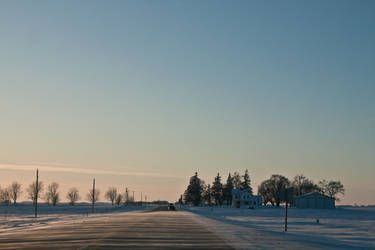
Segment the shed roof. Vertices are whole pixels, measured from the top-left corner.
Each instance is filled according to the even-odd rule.
[[[304,198],[311,196],[319,196],[331,199],[335,199],[336,198],[330,197],[329,196],[316,192],[308,192],[310,193],[303,194],[295,197],[295,199]]]

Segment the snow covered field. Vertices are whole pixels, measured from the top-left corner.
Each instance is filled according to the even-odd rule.
[[[22,230],[34,228],[46,227],[54,225],[60,225],[70,223],[78,223],[93,218],[110,216],[114,213],[136,211],[145,209],[148,207],[136,206],[112,206],[106,203],[99,203],[95,205],[95,214],[91,214],[91,205],[86,203],[79,203],[73,206],[66,204],[59,204],[55,206],[49,206],[45,204],[40,204],[38,207],[38,218],[34,218],[34,207],[30,204],[21,203],[21,204],[5,206],[7,205],[0,205],[0,233],[9,233]]]
[[[205,220],[199,219],[199,221],[218,233],[224,235],[231,243],[239,241],[246,249],[246,241],[254,243],[258,239],[262,241],[263,247],[269,246],[272,240],[288,241],[292,241],[299,245],[314,248],[344,248],[353,249],[362,248],[375,249],[375,207],[339,207],[335,209],[302,209],[292,208],[288,209],[288,233],[284,233],[284,208],[268,207],[264,207],[253,209],[226,207],[189,207],[187,206],[182,209],[202,216],[209,219]],[[241,244],[235,246],[241,249]]]
[[[191,218],[219,236],[231,245],[237,249],[363,249],[375,249],[375,207],[341,207],[332,210],[326,209],[300,209],[292,208],[288,209],[288,233],[284,233],[284,208],[264,207],[253,209],[226,207],[199,207],[185,206],[181,209],[192,213],[187,213]],[[33,206],[29,204],[19,204],[15,206],[0,205],[0,234],[5,234],[32,229],[36,229],[58,225],[78,223],[98,218],[110,218],[114,213],[135,212],[151,208],[143,206],[122,206],[118,207],[98,202],[95,209],[95,214],[91,214],[91,204],[78,204],[72,207],[66,204],[60,204],[55,207],[43,204],[39,205],[39,217],[35,220]]]

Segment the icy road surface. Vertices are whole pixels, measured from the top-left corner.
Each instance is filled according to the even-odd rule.
[[[0,234],[0,248],[5,249],[117,249],[228,249],[232,249],[225,241],[208,230],[193,219],[193,214],[187,212],[175,211],[138,211],[134,212],[116,213],[110,216],[91,218],[76,223],[59,225],[55,224],[48,227],[34,228],[31,230],[26,230],[11,232],[4,232]]]

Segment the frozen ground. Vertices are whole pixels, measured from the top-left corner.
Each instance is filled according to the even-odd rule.
[[[193,207],[187,206],[182,208],[185,212],[139,213],[135,211],[150,209],[152,207],[130,206],[117,207],[102,203],[96,205],[95,214],[91,214],[91,206],[87,204],[78,204],[73,207],[66,204],[61,204],[55,207],[44,205],[39,206],[39,217],[35,220],[31,204],[19,204],[15,206],[0,205],[0,238],[7,239],[11,236],[18,240],[20,235],[48,229],[48,231],[66,228],[72,228],[79,231],[84,225],[88,226],[97,223],[100,228],[100,223],[106,222],[104,226],[113,228],[114,223],[120,218],[139,226],[143,232],[153,233],[158,232],[158,228],[163,222],[166,230],[173,229],[179,234],[181,227],[182,217],[196,222],[194,223],[189,222],[189,227],[199,228],[198,223],[217,235],[216,239],[222,239],[231,246],[237,249],[366,249],[375,249],[375,208],[362,208],[344,207],[331,210],[303,209],[289,208],[289,220],[288,233],[283,233],[284,223],[284,208],[265,207],[253,209],[225,207]],[[178,240],[168,233],[172,243]],[[128,239],[121,233],[121,239],[126,243]],[[164,221],[169,215],[177,218]],[[133,222],[139,218],[140,222]],[[126,225],[122,225],[120,232]],[[154,227],[149,227],[151,222]],[[190,241],[195,243],[195,238]],[[98,232],[98,228],[92,232]]]
[[[324,209],[302,209],[292,208],[288,209],[288,234],[283,233],[284,225],[284,208],[265,207],[253,209],[225,207],[184,207],[183,209],[202,216],[197,217],[198,221],[224,237],[237,248],[248,248],[249,244],[252,244],[252,248],[269,248],[279,247],[274,245],[272,241],[279,241],[281,245],[291,241],[302,247],[309,248],[337,248],[358,249],[360,248],[375,249],[375,207],[364,207],[360,208],[352,207],[340,207],[332,210]]]
[[[45,204],[40,204],[38,207],[38,218],[34,218],[34,207],[30,204],[21,203],[16,205],[0,205],[0,233],[8,233],[30,229],[46,227],[54,225],[58,225],[74,223],[78,223],[94,218],[110,216],[114,213],[127,212],[146,209],[148,207],[136,206],[121,206],[119,207],[104,203],[98,203],[95,207],[95,214],[91,214],[91,205],[86,203],[80,203],[73,206],[66,204],[59,204],[55,206],[49,206]]]
[[[109,216],[99,216],[80,223],[73,223],[60,225],[56,225],[46,228],[38,228],[31,230],[25,230],[9,233],[0,233],[0,249],[112,249],[121,249],[140,250],[151,249],[174,250],[178,249],[197,250],[206,250],[211,249],[220,250],[229,250],[233,249],[222,239],[191,219],[197,215],[188,212],[178,211],[168,211],[168,207],[164,206],[152,210],[116,213]]]

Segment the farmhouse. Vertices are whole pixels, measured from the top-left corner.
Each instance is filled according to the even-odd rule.
[[[250,189],[240,190],[242,189],[233,189],[232,192],[232,205],[236,207],[240,207],[242,205],[257,206],[261,206],[262,202],[262,196],[258,195],[252,195],[252,193]]]
[[[319,193],[317,192],[312,192],[294,197],[293,204],[291,204],[298,208],[331,208],[329,209],[335,208],[335,199]]]

